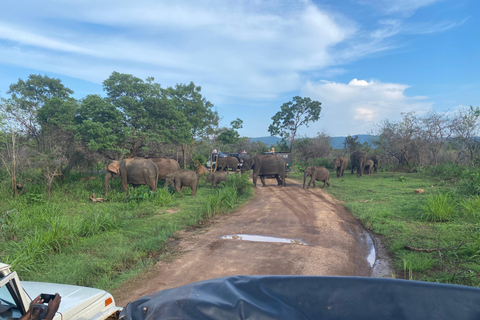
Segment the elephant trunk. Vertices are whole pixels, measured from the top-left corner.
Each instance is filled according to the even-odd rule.
[[[307,175],[307,171],[305,169],[304,176],[303,188],[305,188],[305,184]]]
[[[111,179],[112,175],[110,171],[107,171],[106,175],[105,176],[105,195],[106,197],[108,193],[109,181]]]

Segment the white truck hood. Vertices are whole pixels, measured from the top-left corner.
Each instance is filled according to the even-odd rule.
[[[53,294],[58,293],[61,297],[61,303],[58,310],[55,319],[57,319],[58,314],[61,314],[61,319],[67,320],[80,319],[103,319],[121,308],[115,307],[114,299],[110,294],[103,290],[92,288],[70,285],[36,282],[22,281],[23,288],[32,300],[40,294],[43,293]]]

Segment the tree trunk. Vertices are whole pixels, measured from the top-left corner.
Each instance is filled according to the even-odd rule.
[[[16,171],[16,162],[15,145],[15,141],[14,132],[12,128],[11,132],[12,136],[12,185],[14,196],[17,196],[18,194],[17,188]]]
[[[188,168],[186,166],[187,152],[188,144],[184,144],[186,145],[182,145],[182,153],[183,163],[183,167],[184,169]]]

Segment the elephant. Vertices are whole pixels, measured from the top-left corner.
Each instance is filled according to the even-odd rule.
[[[213,189],[215,185],[216,186],[217,186],[219,182],[225,181],[225,183],[228,179],[228,175],[227,172],[214,172],[208,174],[206,179],[205,186],[208,182],[212,182],[211,188]]]
[[[186,186],[191,188],[192,196],[196,196],[196,190],[198,182],[198,176],[194,171],[190,170],[181,170],[176,172],[170,173],[167,174],[165,180],[165,189],[169,186],[175,187],[176,193],[180,193],[181,189]]]
[[[173,172],[180,171],[180,167],[179,163],[175,160],[174,159],[162,158],[149,158],[157,165],[159,172],[159,179],[161,180],[165,180],[166,175]]]
[[[361,176],[363,176],[363,174],[367,157],[367,153],[366,152],[361,150],[357,150],[357,151],[351,153],[350,157],[352,170],[351,168],[351,175],[352,173],[353,175],[355,167],[357,170],[357,174]]]
[[[325,185],[330,186],[329,182],[330,174],[328,170],[324,167],[321,167],[309,166],[305,168],[304,175],[304,179],[303,188],[305,188],[306,177],[311,175],[311,178],[307,186],[308,190],[313,181],[313,186],[315,189],[316,185],[315,181],[320,181],[324,182],[323,189]]]
[[[216,162],[217,167],[217,171],[221,171],[226,169],[227,172],[229,169],[230,168],[234,169],[235,173],[239,172],[238,171],[239,162],[237,158],[229,156],[230,157],[226,157],[218,158]]]
[[[365,166],[365,170],[364,172],[369,175],[373,173],[374,164],[373,160],[367,160]]]
[[[374,162],[373,169],[374,167],[374,172],[376,173],[378,172],[378,168],[380,160],[380,157],[377,155],[373,155],[375,156],[370,156],[372,157],[368,158]]]
[[[338,171],[337,172],[337,176],[338,178],[343,177],[343,174],[346,169],[347,169],[348,165],[348,159],[344,157],[341,157],[334,159],[334,163],[333,161],[334,166],[334,170]]]
[[[247,159],[244,160],[241,171],[242,174],[249,170],[253,170],[253,182],[255,189],[258,176],[259,175],[264,188],[266,186],[265,181],[265,176],[274,176],[277,180],[279,186],[286,187],[286,164],[283,158],[277,155],[272,154],[257,155],[253,158]]]
[[[128,159],[124,159],[120,161],[113,161],[108,165],[105,177],[105,196],[108,194],[109,180],[121,176],[122,187],[124,191],[126,191],[129,183],[135,186],[142,185],[148,185],[152,191],[157,191],[158,175],[158,168],[152,160],[143,158],[130,158]]]

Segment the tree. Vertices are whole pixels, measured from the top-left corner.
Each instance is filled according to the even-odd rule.
[[[455,114],[452,126],[453,130],[455,134],[455,138],[459,141],[461,146],[466,149],[469,155],[470,164],[474,167],[475,153],[479,146],[478,141],[478,137],[480,133],[480,129],[478,124],[480,117],[480,107],[473,107],[471,105],[469,109],[464,109],[460,110]]]
[[[201,87],[195,85],[192,81],[189,85],[181,84],[177,84],[174,89],[170,87],[165,90],[167,96],[173,103],[177,110],[181,112],[190,126],[190,135],[186,136],[180,141],[182,144],[182,150],[184,167],[186,169],[188,148],[192,144],[192,154],[193,152],[193,143],[198,140],[206,132],[207,128],[215,116],[212,110],[213,104],[206,100],[201,94]]]
[[[15,120],[20,126],[22,130],[27,136],[32,137],[36,140],[38,150],[42,152],[44,148],[43,144],[41,127],[38,122],[37,113],[44,105],[48,100],[56,98],[64,101],[68,99],[70,95],[74,92],[62,84],[60,79],[51,78],[47,76],[35,75],[31,74],[26,82],[20,78],[16,84],[11,84],[7,93],[12,95],[8,102],[7,111]]]
[[[230,123],[231,127],[229,128],[223,128],[223,130],[219,133],[218,137],[218,141],[219,141],[225,145],[230,144],[230,145],[235,144],[240,140],[240,135],[237,130],[242,128],[243,126],[243,122],[241,119],[237,118],[238,119],[234,120]]]
[[[396,158],[400,164],[409,165],[416,157],[418,160],[419,150],[418,145],[420,141],[421,133],[421,127],[419,119],[415,115],[414,113],[405,113],[402,121],[397,123],[393,123],[387,120],[385,120],[380,128],[380,133],[378,134],[378,138],[373,141],[377,148],[384,151],[386,155]]]
[[[355,151],[360,149],[362,145],[358,140],[358,136],[353,136],[348,135],[345,139],[344,143],[343,143],[345,151],[348,153],[351,153]]]
[[[422,119],[424,138],[427,142],[427,146],[431,154],[432,158],[431,162],[434,166],[438,164],[438,155],[452,135],[453,133],[452,126],[452,122],[450,118],[444,113],[438,113],[430,111],[427,116]]]
[[[108,79],[103,82],[104,89],[107,93],[109,103],[119,110],[122,116],[123,137],[119,148],[130,157],[134,157],[139,153],[141,149],[145,149],[148,141],[161,142],[174,142],[181,143],[189,138],[191,127],[184,114],[177,109],[175,103],[168,96],[168,91],[161,88],[160,84],[153,82],[154,78],[147,78],[145,81],[132,75],[113,72]]]
[[[285,103],[281,106],[281,111],[278,112],[272,117],[273,123],[269,126],[268,131],[272,136],[279,135],[285,140],[289,140],[289,146],[291,151],[298,129],[304,125],[308,127],[311,122],[315,122],[319,120],[321,109],[321,103],[317,101],[312,101],[309,97],[303,98],[298,96],[294,96],[292,101]]]

